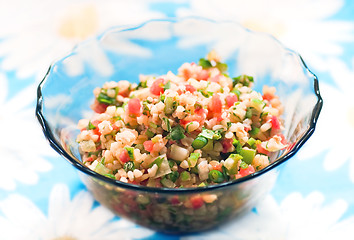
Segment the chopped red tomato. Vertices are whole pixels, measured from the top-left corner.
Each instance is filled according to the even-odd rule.
[[[85,159],[85,162],[92,162],[94,160],[93,157],[89,157]]]
[[[109,106],[107,104],[101,103],[96,100],[95,100],[93,104],[92,103],[91,108],[94,112],[99,113],[103,113],[107,110],[105,109]]]
[[[207,80],[209,78],[209,74],[207,70],[202,70],[202,71],[198,73],[197,78],[197,80]]]
[[[139,116],[140,116],[142,112],[140,100],[137,98],[133,98],[129,100],[128,105],[128,111],[130,115]]]
[[[250,127],[244,126],[244,130],[247,132],[248,132],[252,129]]]
[[[145,141],[143,144],[144,147],[146,151],[151,152],[152,152],[154,144],[151,140],[147,140],[149,141]]]
[[[257,146],[257,151],[262,154],[268,155],[269,153],[269,151],[268,151],[261,146],[261,144],[257,144],[256,148]]]
[[[178,89],[177,91],[178,95],[181,95],[183,93],[181,89]]]
[[[255,172],[255,170],[253,166],[251,165],[248,166],[248,167],[244,169],[242,168],[241,167],[238,174],[242,177],[246,176]]]
[[[287,140],[286,140],[284,135],[282,134],[276,134],[281,137],[282,140],[281,141],[282,144],[286,145],[287,144]]]
[[[116,125],[113,123],[111,125],[113,129],[114,130],[119,131],[120,128]]]
[[[226,104],[228,108],[229,106],[229,108],[234,105],[234,103],[238,101],[238,99],[237,95],[233,94],[229,94],[231,95],[226,96]]]
[[[118,95],[120,95],[124,97],[129,97],[130,92],[129,88],[127,89],[125,89],[124,91],[120,91],[119,90]]]
[[[96,135],[100,136],[101,134],[98,127],[98,124],[102,122],[98,120],[95,120],[90,123],[94,126],[96,126],[94,127],[96,128],[91,131]]]
[[[229,152],[229,151],[233,145],[232,142],[234,141],[231,139],[225,139],[227,138],[223,139],[221,143],[223,147],[223,148],[222,152],[225,153]]]
[[[262,96],[263,98],[263,100],[268,100],[269,101],[273,99],[274,97],[274,95],[267,93]]]
[[[200,125],[204,124],[205,119],[204,115],[196,114],[192,114],[194,115],[190,115],[186,117],[185,118],[180,120],[180,124],[184,126],[189,123],[193,121],[197,121]]]
[[[210,102],[209,103],[208,110],[209,108],[210,113],[221,113],[222,111],[222,103],[219,95],[218,94],[214,94],[212,97]]]
[[[192,196],[190,199],[191,204],[193,209],[198,209],[204,205],[204,202],[201,196],[199,195],[194,195],[196,196]]]
[[[187,84],[186,86],[185,84],[186,91],[188,91],[192,93],[196,91],[196,88],[194,86]]]
[[[128,153],[126,149],[123,149],[123,150],[119,156],[119,160],[123,163],[125,163],[131,160],[130,159],[130,158]]]
[[[214,171],[215,170],[222,172],[222,166],[224,166],[220,163],[211,161],[210,163]]]
[[[153,82],[153,83],[150,88],[150,92],[155,95],[159,95],[163,93],[164,91],[164,80],[163,78],[159,78],[157,79]]]
[[[272,128],[276,130],[279,130],[280,128],[280,124],[279,119],[275,116],[271,116],[271,120]]]
[[[220,79],[220,75],[217,75],[211,78],[210,79],[211,82],[214,82],[219,83]]]

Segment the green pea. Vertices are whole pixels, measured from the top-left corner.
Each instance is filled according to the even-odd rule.
[[[207,146],[208,140],[208,139],[202,136],[198,136],[192,143],[192,147],[195,149],[200,149],[204,147],[206,144]]]
[[[220,171],[216,170],[211,170],[208,175],[209,176],[209,180],[210,180],[216,183],[222,183],[224,180],[224,176]]]

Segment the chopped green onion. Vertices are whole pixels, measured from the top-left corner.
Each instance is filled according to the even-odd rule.
[[[244,75],[240,75],[240,76],[233,78],[233,86],[234,86],[239,83],[240,83],[244,86],[249,86],[251,82],[254,82],[254,80],[252,76]]]
[[[176,103],[172,97],[167,97],[165,100],[164,105],[165,103],[165,107],[164,110],[165,114],[172,114],[175,110],[177,106],[176,107],[177,101]]]
[[[135,165],[133,161],[129,161],[125,163],[124,162],[123,168],[126,172],[131,171],[133,171],[135,169]]]
[[[87,130],[92,130],[96,129],[96,125],[95,127],[91,122],[90,120],[89,123],[87,127]]]
[[[241,92],[236,88],[234,88],[231,92],[237,95],[238,99],[240,96]]]
[[[197,101],[194,105],[195,111],[203,108],[203,106],[198,102]]]
[[[127,107],[128,103],[128,102],[124,102],[121,107],[124,109],[126,105]]]
[[[222,173],[220,171],[216,170],[211,170],[208,175],[210,181],[217,183],[222,183],[224,181],[224,177]]]
[[[250,147],[254,148],[256,141],[256,139],[255,139],[251,137],[252,138],[249,138],[247,142]]]
[[[157,124],[153,123],[154,122],[149,122],[149,126],[152,128],[156,128],[155,129],[158,127]]]
[[[122,120],[121,116],[113,116],[112,119],[116,121],[121,120]]]
[[[172,182],[176,182],[179,177],[179,175],[180,175],[178,171],[173,171],[167,175],[167,178],[171,180]]]
[[[192,143],[192,147],[195,149],[200,149],[207,145],[208,141],[208,139],[206,137],[202,136],[198,136]]]
[[[201,65],[203,69],[207,69],[212,67],[212,65],[210,61],[206,59],[202,58],[199,60],[198,66],[199,65],[200,67]]]
[[[264,117],[268,116],[269,112],[262,112],[260,116],[260,118],[264,118]]]
[[[139,87],[146,88],[147,88],[147,81],[143,81],[139,83],[137,87],[137,90]]]
[[[151,131],[148,129],[146,131],[146,135],[150,138],[154,137],[155,134]]]
[[[145,101],[143,101],[142,105],[143,111],[143,115],[149,115],[150,114],[150,110],[147,104],[149,104]]]
[[[194,123],[192,122],[194,121],[190,122],[186,125],[186,130],[189,134],[189,126]]]
[[[98,173],[103,175],[106,174],[111,174],[111,170],[106,167],[105,166],[105,165],[100,162],[98,162],[98,163],[93,170]]]
[[[260,128],[255,127],[253,128],[249,131],[249,134],[253,136],[254,136],[258,134],[260,130]]]
[[[204,97],[208,98],[212,96],[213,94],[213,93],[208,91],[206,94],[205,90],[201,89],[200,89],[196,91],[200,92]]]
[[[149,165],[149,168],[151,168],[155,163],[159,168],[162,162],[163,162],[164,158],[158,157]]]
[[[171,81],[168,81],[164,86],[164,90],[170,89],[171,87]]]
[[[160,97],[160,101],[164,103],[165,99],[166,98],[164,94],[161,94]]]
[[[101,92],[100,92],[97,98],[97,101],[101,103],[108,104],[110,105],[115,103],[116,102],[115,98],[112,98],[106,95],[105,93]]]
[[[168,137],[169,139],[176,140],[180,140],[184,138],[185,136],[184,134],[185,130],[179,125],[176,126],[171,129],[170,135],[169,133]]]
[[[114,175],[112,174],[108,174],[110,173],[106,174],[102,174],[105,176],[109,178],[116,179]]]
[[[264,107],[265,107],[265,102],[264,104],[263,100],[257,99],[252,99],[251,102],[250,101],[252,107],[259,112],[261,112]]]
[[[228,174],[226,173],[228,173],[228,169],[223,165],[222,166],[222,172],[225,180],[228,181],[230,178]]]
[[[233,144],[235,148],[235,151],[238,153],[241,151],[242,147],[241,143],[237,140],[235,139],[233,139]]]
[[[220,140],[222,137],[221,133],[223,130],[224,129],[219,129],[215,131],[213,136],[213,140]]]
[[[172,160],[168,160],[169,166],[171,169],[177,164]]]
[[[190,167],[192,167],[196,166],[196,164],[200,156],[200,153],[191,153],[189,159],[188,157],[187,161]]]
[[[134,160],[134,148],[132,147],[124,147],[124,149],[126,149],[129,156],[131,160]]]
[[[203,127],[202,132],[197,136],[202,136],[208,139],[213,139],[215,132],[211,130],[204,128]]]
[[[240,168],[244,169],[248,168],[249,165],[243,161],[241,161],[240,166]]]
[[[221,73],[225,72],[226,70],[227,72],[228,66],[226,63],[217,62],[216,66],[214,67],[218,68]]]
[[[190,180],[191,177],[189,172],[185,171],[184,171],[180,173],[180,177],[182,181],[186,181]]]
[[[171,127],[170,122],[168,118],[163,118],[163,122],[164,121],[168,132],[171,132]]]
[[[251,118],[253,114],[252,108],[251,107],[247,107],[246,114],[245,113],[245,118]]]
[[[240,152],[239,154],[243,157],[243,161],[247,163],[247,164],[251,164],[255,156],[256,152],[256,150],[252,149],[243,148]]]
[[[191,153],[189,158],[193,160],[198,160],[200,156],[200,153],[196,152],[198,153],[191,152],[193,153]]]
[[[225,160],[224,165],[229,175],[233,175],[237,173],[238,169],[238,163],[243,157],[241,155],[237,154],[230,154],[230,156]]]
[[[259,104],[264,104],[264,102],[262,100],[254,98],[255,99],[250,100],[254,103]]]

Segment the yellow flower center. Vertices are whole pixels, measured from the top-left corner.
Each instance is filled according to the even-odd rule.
[[[250,29],[254,31],[263,32],[269,33],[273,35],[274,37],[279,38],[286,33],[286,25],[279,21],[258,21],[253,19],[249,19],[242,22],[241,22],[243,26]]]
[[[98,27],[98,15],[97,11],[95,7],[90,5],[91,6],[85,6],[81,8],[77,7],[65,15],[61,21],[59,25],[59,30],[58,28],[59,35],[65,38],[82,40],[87,38],[89,36],[93,35],[96,31]]]

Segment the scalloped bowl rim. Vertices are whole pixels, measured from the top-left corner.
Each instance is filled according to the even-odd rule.
[[[317,97],[317,101],[313,109],[308,129],[288,153],[282,156],[266,167],[242,178],[218,184],[195,188],[178,188],[150,187],[126,183],[106,177],[98,173],[79,163],[81,160],[76,160],[62,148],[60,144],[54,138],[50,127],[42,112],[42,104],[43,100],[42,91],[42,86],[47,80],[51,70],[56,64],[71,55],[77,46],[73,48],[73,51],[50,65],[47,72],[42,80],[39,84],[37,90],[36,116],[41,126],[45,136],[51,147],[72,164],[78,170],[92,177],[97,178],[107,183],[126,189],[148,192],[171,194],[175,193],[182,194],[205,192],[239,184],[258,177],[282,164],[296,154],[297,152],[311,136],[314,132],[319,115],[323,104],[323,100],[320,94],[318,79],[316,75],[309,69],[300,55],[296,52],[287,48],[272,35],[265,33],[253,31],[242,26],[239,23],[231,21],[216,21],[200,17],[188,17],[184,18],[178,18],[154,19],[143,22],[143,23],[131,26],[120,26],[112,27],[108,29],[94,38],[99,41],[111,32],[115,32],[130,31],[138,29],[151,22],[157,22],[164,21],[174,23],[190,19],[195,19],[217,23],[233,23],[246,30],[253,33],[263,35],[267,35],[280,44],[284,50],[297,56],[302,64],[303,69],[305,70],[313,76],[314,92]],[[85,40],[90,42],[92,38]]]

